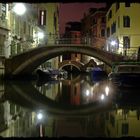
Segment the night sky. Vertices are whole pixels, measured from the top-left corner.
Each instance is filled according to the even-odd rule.
[[[80,21],[81,19],[82,18],[83,18],[84,13],[87,13],[89,8],[99,8],[104,7],[107,5],[104,3],[64,3],[62,4],[62,3],[60,4],[59,15],[60,13],[59,17],[60,33],[64,33],[65,27],[65,23],[71,21]]]

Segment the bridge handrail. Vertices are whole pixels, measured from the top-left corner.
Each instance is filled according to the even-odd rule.
[[[125,54],[118,53],[110,51],[107,51],[107,50],[103,48],[104,49],[97,48],[92,41],[90,37],[83,36],[77,37],[69,37],[59,36],[55,34],[48,35],[48,38],[45,39],[47,40],[44,40],[45,44],[47,44],[48,47],[56,45],[58,46],[69,45],[73,46],[74,45],[79,46],[92,47],[96,49],[97,51],[99,50],[101,54],[101,50],[103,53],[103,54],[106,53],[111,56],[109,57],[111,57],[113,53],[114,56],[123,57],[124,57],[125,60],[131,59],[132,60],[137,60],[138,48],[131,47],[131,51],[130,49],[127,49],[127,56],[125,56]],[[30,50],[31,48],[32,50],[31,46],[30,48],[25,48],[27,49],[23,51],[26,52]],[[118,49],[124,50],[126,48],[120,47]],[[45,46],[42,44],[43,45],[39,44],[38,47],[41,46]]]

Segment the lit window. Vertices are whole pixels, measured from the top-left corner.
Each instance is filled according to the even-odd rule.
[[[41,25],[43,25],[44,21],[44,11],[42,11],[41,14]]]
[[[46,10],[40,10],[39,21],[39,25],[46,25]]]

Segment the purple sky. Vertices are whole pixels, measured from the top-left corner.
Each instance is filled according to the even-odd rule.
[[[96,8],[105,7],[105,3],[68,3],[62,4],[61,2],[59,12],[60,13],[59,18],[60,18],[59,23],[60,29],[60,33],[64,33],[65,27],[65,23],[71,21],[80,21],[83,16],[84,12],[88,13],[87,12],[89,8]]]

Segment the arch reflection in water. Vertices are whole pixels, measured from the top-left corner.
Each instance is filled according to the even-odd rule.
[[[117,91],[109,90],[108,96],[105,96],[105,88],[108,83],[107,81],[101,81],[98,83],[94,83],[90,82],[89,77],[81,76],[79,81],[72,79],[74,80],[61,81],[57,83],[47,83],[44,85],[37,87],[35,80],[31,83],[27,82],[13,82],[15,81],[5,83],[5,92],[1,98],[1,122],[5,122],[1,126],[0,135],[4,137],[10,137],[14,136],[19,137],[23,136],[26,137],[35,136],[39,136],[39,130],[37,118],[37,112],[41,109],[43,112],[46,119],[43,121],[42,130],[43,136],[57,137],[62,136],[72,136],[76,137],[76,136],[109,137],[135,136],[139,137],[139,109],[140,105],[138,101],[135,105],[130,100],[127,103],[127,95],[128,91],[125,89],[115,89]],[[80,97],[70,99],[74,97],[75,93],[68,91],[70,85],[72,89],[80,83]],[[135,96],[132,96],[131,99],[133,101],[138,98],[137,94],[139,90],[138,88],[135,92]],[[101,101],[100,98],[103,93],[105,97],[111,97],[107,100]],[[59,87],[66,85],[68,89],[63,94],[63,90],[67,88],[65,87],[64,89]],[[47,86],[47,88],[42,90],[43,86]],[[129,95],[135,90],[130,90]],[[5,123],[8,127],[3,127]],[[59,88],[56,90],[54,90],[54,87]],[[40,88],[43,93],[39,92]],[[65,94],[69,94],[69,96],[63,95]],[[52,92],[54,96],[50,95]],[[54,95],[54,91],[57,91]],[[67,101],[63,101],[64,98]],[[79,91],[77,90],[71,90],[74,91]],[[125,102],[123,102],[125,98]]]

